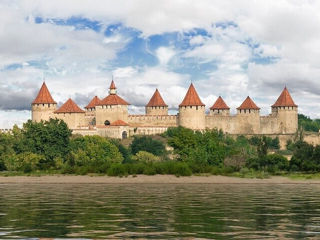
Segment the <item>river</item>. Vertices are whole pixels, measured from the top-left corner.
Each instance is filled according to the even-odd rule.
[[[314,184],[0,184],[0,239],[14,238],[83,238],[87,239],[100,238],[122,239],[126,238],[179,239],[183,238],[222,239],[320,239],[320,185]]]

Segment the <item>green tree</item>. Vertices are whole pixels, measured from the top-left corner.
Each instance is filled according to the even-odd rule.
[[[162,156],[166,153],[165,146],[162,141],[152,139],[151,137],[147,136],[135,136],[130,146],[132,154],[134,155],[140,151],[145,151],[153,154],[157,156]]]

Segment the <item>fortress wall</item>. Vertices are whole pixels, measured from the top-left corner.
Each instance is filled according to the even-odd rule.
[[[96,129],[92,130],[84,129],[74,129],[72,132],[72,134],[78,134],[84,136],[90,136],[99,135],[97,130]]]
[[[270,116],[261,116],[260,119],[260,133],[263,134],[270,134],[281,133],[281,132],[278,125],[278,119],[277,117],[273,115],[268,115]]]
[[[62,120],[66,122],[66,123],[70,129],[77,129],[81,127],[86,125],[85,114],[83,113],[55,113],[54,116],[55,117]]]
[[[44,121],[48,121],[50,118],[54,118],[54,113],[52,112],[56,111],[57,105],[55,104],[32,104],[32,121],[39,122],[42,120]]]
[[[178,125],[178,120],[177,115],[129,115],[128,118],[128,124],[133,127],[177,127]]]
[[[128,120],[128,107],[125,105],[106,105],[102,106],[96,106],[96,124],[99,125],[104,125],[105,121],[107,120],[111,123],[117,120],[121,120],[127,122]]]
[[[130,135],[129,127],[127,126],[107,126],[109,127],[99,128],[97,129],[98,135],[103,136],[101,137],[106,137],[113,138],[122,139],[122,135],[124,131],[125,132],[127,133],[127,137],[131,136]]]
[[[320,145],[320,133],[305,133],[304,136],[304,141],[306,141],[306,142],[315,146],[316,145]]]
[[[278,124],[280,129],[281,134],[282,133],[295,133],[298,127],[298,115],[297,108],[295,107],[278,107],[276,111],[277,111],[277,115],[279,120]]]
[[[135,127],[137,128],[132,128],[131,127],[129,136],[136,135],[150,135],[161,134],[165,132],[168,128],[169,127]]]
[[[252,112],[244,111],[245,112],[238,113],[236,116],[236,121],[235,119],[236,125],[236,130],[235,130],[237,134],[260,134],[260,116],[259,111]]]
[[[206,128],[210,129],[214,129],[215,128],[219,130],[221,129],[223,132],[233,134],[237,133],[237,129],[236,118],[235,116],[215,115],[207,115],[205,119],[206,123]]]
[[[146,107],[146,114],[149,115],[168,115],[168,107],[163,107],[165,106],[161,107],[156,106],[154,107]]]

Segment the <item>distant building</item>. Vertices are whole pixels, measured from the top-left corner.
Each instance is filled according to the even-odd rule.
[[[85,110],[81,109],[72,99],[68,99],[61,107],[57,109],[57,105],[44,82],[36,98],[32,103],[32,120],[35,121],[47,120],[51,118],[56,118],[64,120],[74,133],[78,133],[84,135],[95,135],[106,136],[114,138],[124,138],[138,134],[149,135],[162,133],[166,131],[168,127],[174,127],[181,126],[195,130],[220,129],[226,133],[234,135],[269,135],[273,136],[284,135],[291,136],[295,134],[298,128],[298,106],[295,104],[286,87],[284,89],[277,100],[271,107],[272,111],[270,115],[266,116],[260,116],[260,109],[249,96],[244,101],[237,109],[237,115],[230,115],[230,109],[221,96],[215,101],[207,115],[205,111],[205,104],[203,104],[193,84],[191,84],[183,100],[179,106],[179,113],[176,115],[168,115],[168,107],[157,88],[145,108],[146,113],[143,115],[129,115],[128,108],[129,103],[117,95],[117,89],[113,80],[109,89],[109,95],[102,99],[95,96],[85,108]]]

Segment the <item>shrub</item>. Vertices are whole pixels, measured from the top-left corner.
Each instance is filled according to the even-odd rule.
[[[141,151],[143,151],[151,153],[154,155],[158,156],[162,156],[165,154],[166,150],[165,151],[165,146],[161,141],[152,139],[151,137],[147,136],[135,136],[133,141],[130,146],[132,154],[134,155]]]
[[[132,159],[139,162],[146,163],[159,162],[161,160],[160,157],[156,156],[151,153],[143,151],[139,151],[136,155],[132,157]]]
[[[108,169],[107,174],[109,176],[127,176],[128,174],[128,172],[126,166],[123,164],[112,164],[110,168]]]
[[[5,162],[6,168],[10,171],[18,171],[29,172],[33,171],[41,169],[40,168],[41,161],[45,161],[45,157],[42,155],[32,153],[28,152],[24,152],[16,155],[9,155]]]

